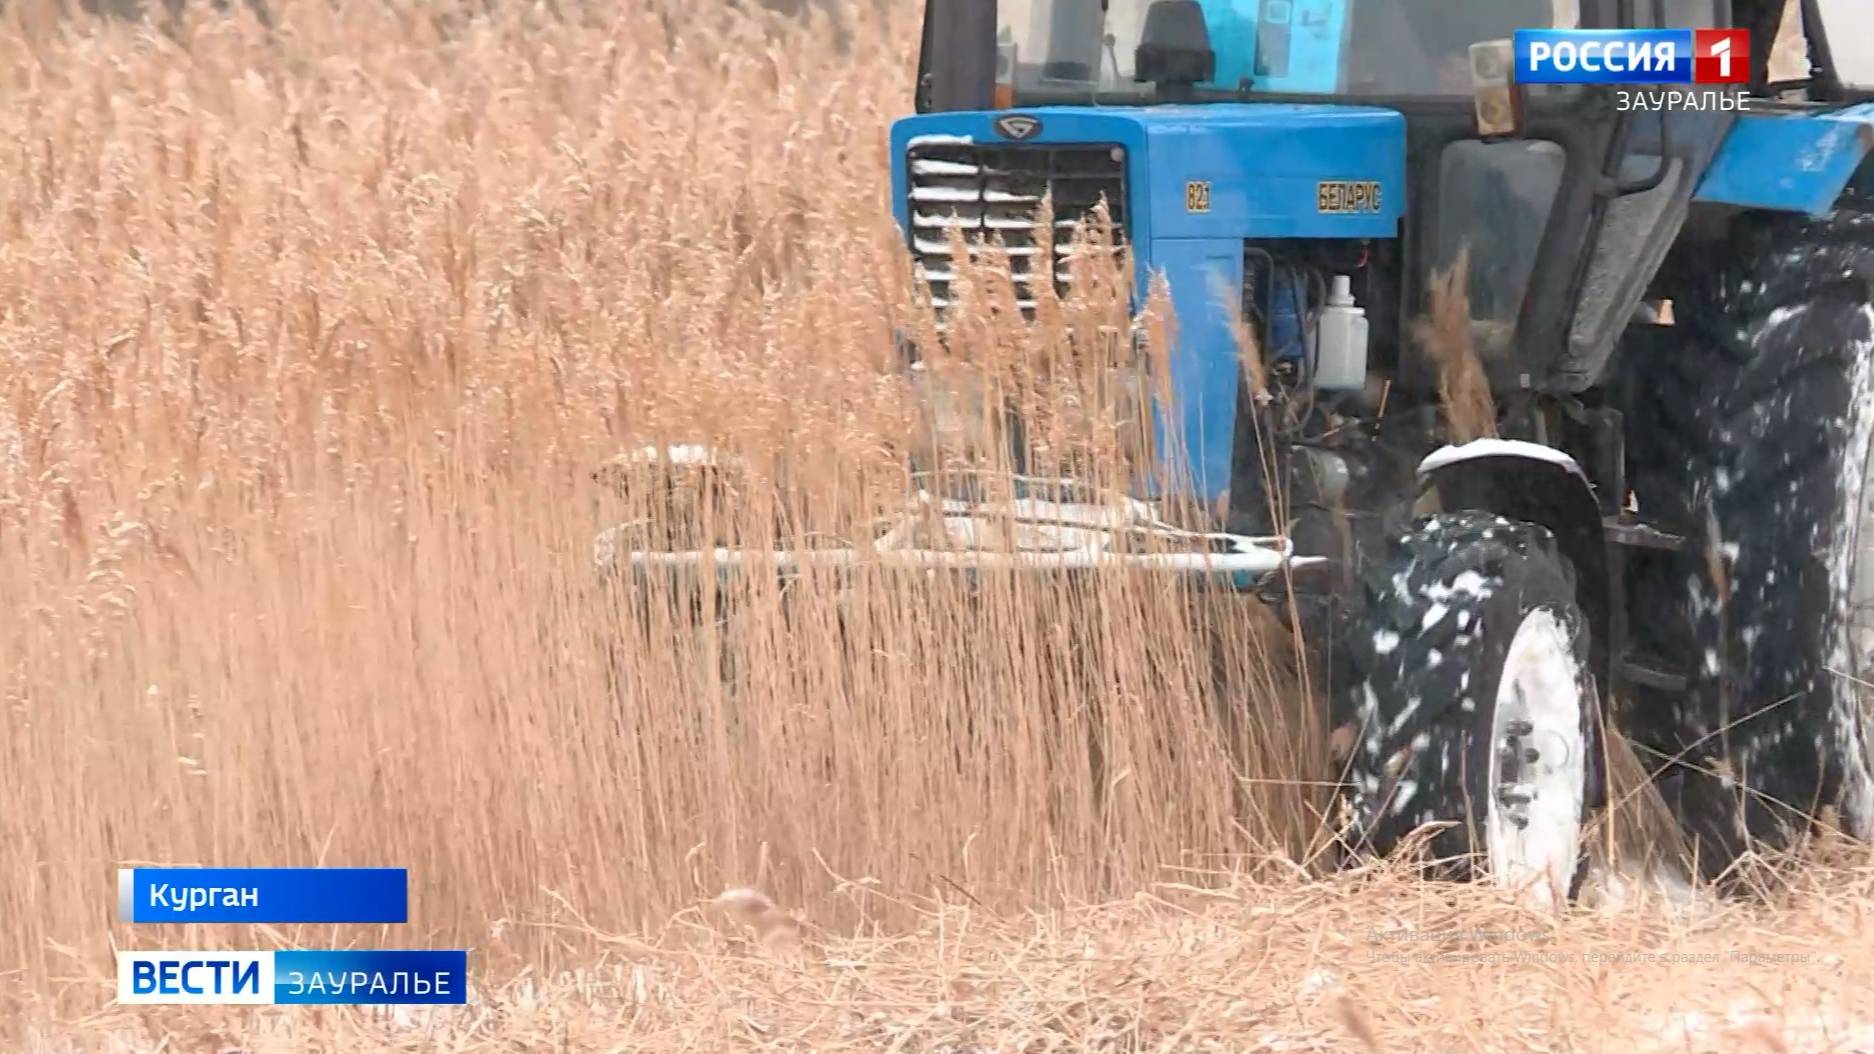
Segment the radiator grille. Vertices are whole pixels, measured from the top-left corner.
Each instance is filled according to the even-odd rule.
[[[1123,239],[1126,221],[1125,150],[1115,145],[984,145],[962,142],[914,143],[908,152],[910,239],[919,277],[928,283],[933,302],[940,314],[949,305],[954,266],[948,232],[960,228],[967,243],[976,244],[999,238],[1008,249],[1019,305],[1027,314],[1034,306],[1034,282],[1052,276],[1057,293],[1066,296],[1070,282],[1067,259],[1076,228],[1102,200],[1110,213],[1116,238]],[[1035,227],[1037,209],[1050,194],[1055,218],[1053,259],[1041,262]]]

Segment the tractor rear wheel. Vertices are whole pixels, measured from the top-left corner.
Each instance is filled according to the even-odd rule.
[[[1577,604],[1573,572],[1546,528],[1468,511],[1430,517],[1392,544],[1391,558],[1363,575],[1359,609],[1344,638],[1334,693],[1336,737],[1350,746],[1342,787],[1351,822],[1343,837],[1355,854],[1389,854],[1425,825],[1444,825],[1428,842],[1440,872],[1459,878],[1486,878],[1546,903],[1574,896],[1583,874],[1584,829],[1602,797],[1598,698],[1590,661],[1589,628]]]
[[[1874,835],[1874,780],[1867,712],[1874,661],[1874,491],[1868,484],[1874,448],[1874,216],[1841,214],[1821,219],[1753,215],[1738,219],[1722,252],[1701,251],[1671,283],[1678,340],[1638,362],[1638,398],[1630,416],[1630,478],[1643,515],[1683,526],[1686,551],[1640,560],[1629,588],[1636,645],[1686,673],[1686,691],[1637,687],[1626,732],[1655,757],[1662,789],[1692,838],[1705,878],[1719,878],[1747,848],[1785,848],[1827,807],[1839,813],[1842,828],[1860,837]]]

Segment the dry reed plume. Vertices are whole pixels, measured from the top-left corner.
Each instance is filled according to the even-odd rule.
[[[889,213],[884,126],[907,106],[916,5],[842,6],[838,25],[701,2],[538,6],[278,0],[271,26],[198,6],[162,28],[61,14],[46,0],[0,6],[0,944],[0,1044],[38,1049],[347,1049],[1238,1050],[1437,1049],[1513,1022],[1592,1044],[1568,1014],[1669,1032],[1688,1001],[1727,992],[1690,967],[1648,975],[1578,967],[1378,962],[1379,930],[1516,923],[1554,933],[1562,949],[1712,946],[1792,920],[1784,943],[1811,951],[1806,992],[1845,993],[1867,982],[1864,857],[1722,929],[1631,914],[1531,921],[1479,891],[1417,887],[1384,873],[1313,882],[1322,736],[1267,611],[1115,573],[1061,583],[992,575],[972,587],[887,570],[608,581],[594,573],[592,537],[810,547],[865,537],[905,494],[907,453],[955,474],[1007,447],[1003,423],[939,436],[897,368],[894,333],[936,341]],[[1013,292],[997,267],[966,267],[940,368],[972,377],[985,402],[1026,409],[1029,466],[1123,482],[1150,453],[1143,412],[1175,324],[1156,297],[1143,313],[1144,357],[1133,358],[1124,271],[1093,231],[1076,257],[1071,295],[1042,295],[1033,328],[1010,322]],[[471,947],[477,1006],[438,1014],[106,1010],[113,947],[333,945]],[[135,863],[408,865],[413,918],[407,928],[133,929],[109,925],[115,867]],[[721,487],[651,474],[616,455],[671,442],[710,443],[735,460]],[[1801,987],[1753,973],[1772,1015]]]
[[[571,912],[606,930],[651,930],[683,907],[752,881],[834,933],[915,921],[910,904],[964,901],[1004,909],[1098,898],[1258,848],[1303,849],[1318,789],[1290,782],[1315,752],[1254,605],[1214,607],[1154,581],[1111,575],[1056,585],[994,575],[974,588],[871,572],[626,586],[593,573],[591,537],[610,524],[798,547],[863,536],[907,492],[900,454],[918,446],[920,422],[894,358],[894,330],[930,334],[889,215],[883,127],[903,106],[915,11],[855,6],[839,26],[709,5],[408,7],[359,1],[273,4],[273,26],[199,7],[164,27],[55,15],[49,3],[9,3],[0,17],[0,280],[0,673],[5,709],[0,965],[14,1009],[88,1010],[100,999],[112,941],[469,944],[489,973],[575,963],[591,944],[559,928]],[[973,269],[951,344],[1005,403],[1030,408],[1030,467],[1120,480],[1145,452],[1125,276],[1090,234],[1072,296],[1046,299],[1033,329],[1007,321],[1013,293],[994,267]],[[414,916],[407,930],[133,933],[106,930],[113,867],[134,862],[409,865]],[[674,441],[711,443],[743,460],[756,484],[672,522],[658,500],[594,483],[592,471],[618,452]]]
[[[1478,356],[1469,291],[1471,251],[1467,245],[1447,268],[1433,272],[1427,293],[1427,315],[1414,325],[1416,341],[1437,370],[1437,385],[1451,439],[1458,443],[1497,436],[1496,408],[1488,380]]]

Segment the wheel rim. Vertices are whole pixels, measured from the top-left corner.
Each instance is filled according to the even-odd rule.
[[[1578,865],[1588,748],[1583,735],[1583,681],[1569,632],[1552,611],[1538,610],[1527,615],[1511,641],[1498,691],[1493,718],[1486,836],[1491,877],[1497,885],[1522,891],[1540,903],[1565,900]]]
[[[1844,458],[1844,498],[1848,502],[1846,592],[1842,608],[1845,620],[1840,641],[1846,662],[1837,668],[1849,678],[1834,698],[1845,701],[1847,713],[1837,718],[1847,725],[1849,756],[1843,759],[1847,777],[1843,806],[1843,820],[1849,832],[1863,838],[1874,836],[1874,725],[1874,619],[1874,433],[1874,410],[1866,406],[1873,387],[1867,374],[1874,369],[1874,363],[1864,362],[1852,390],[1858,411],[1850,417],[1850,451],[1858,445],[1865,453],[1858,465],[1853,457]]]

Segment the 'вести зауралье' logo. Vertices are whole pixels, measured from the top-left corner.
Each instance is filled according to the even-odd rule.
[[[1715,29],[1668,29],[1660,30],[1519,30],[1515,37],[1515,81],[1522,84],[1658,84],[1741,85],[1749,82],[1751,63],[1751,39],[1749,30]]]

